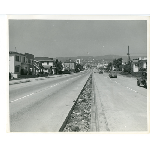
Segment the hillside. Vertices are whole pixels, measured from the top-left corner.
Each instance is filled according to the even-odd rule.
[[[69,59],[76,61],[74,60],[78,59],[89,60],[94,60],[92,59],[97,60],[101,60],[99,61],[103,60],[108,61],[113,61],[111,60],[121,58],[126,62],[128,60],[128,56],[124,56],[114,55],[105,55],[103,56],[84,56],[70,57],[58,57],[54,58],[57,59],[63,62]],[[144,57],[148,57],[146,56],[130,56],[131,59],[135,59],[139,57],[143,58]]]

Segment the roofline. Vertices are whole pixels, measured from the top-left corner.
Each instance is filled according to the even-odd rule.
[[[25,54],[20,53],[12,51],[9,51],[9,54],[17,54],[25,56]]]

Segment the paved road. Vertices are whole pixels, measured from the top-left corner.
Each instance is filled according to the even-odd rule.
[[[136,84],[136,80],[137,79],[133,78],[124,77],[118,74],[118,78],[109,78],[107,73],[102,74],[94,73],[93,74],[93,79],[95,84],[94,89],[95,87],[95,94],[97,109],[97,131],[102,131],[121,132],[128,131],[132,132],[137,131],[147,131],[147,89],[146,89],[142,87],[138,87]]]
[[[10,132],[58,132],[74,103],[87,80],[91,72],[89,71],[83,73],[79,73],[71,75],[59,77],[52,79],[51,78],[39,81],[37,81],[29,83],[24,83],[16,85],[13,85],[9,86],[9,103],[10,125]]]

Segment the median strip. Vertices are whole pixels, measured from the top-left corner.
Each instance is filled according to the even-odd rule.
[[[62,126],[59,131],[66,132],[89,132],[91,127],[91,112],[92,94],[92,76],[90,76],[87,81],[80,93],[78,97],[68,115]]]

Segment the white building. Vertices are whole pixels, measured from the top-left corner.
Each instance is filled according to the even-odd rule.
[[[9,72],[12,73],[13,77],[16,78],[21,74],[21,69],[25,69],[28,73],[29,69],[29,67],[28,60],[25,55],[17,52],[10,51],[9,54]]]
[[[142,58],[144,59],[139,58],[138,64],[139,70],[142,69],[146,69],[147,67],[147,58]]]
[[[81,60],[80,59],[76,59],[76,63],[79,64],[81,63]]]
[[[51,73],[51,68],[52,70],[52,74],[54,74],[54,62],[53,58],[43,57],[35,57],[35,61],[36,61],[40,62],[43,67],[44,67],[43,70],[44,73]]]

